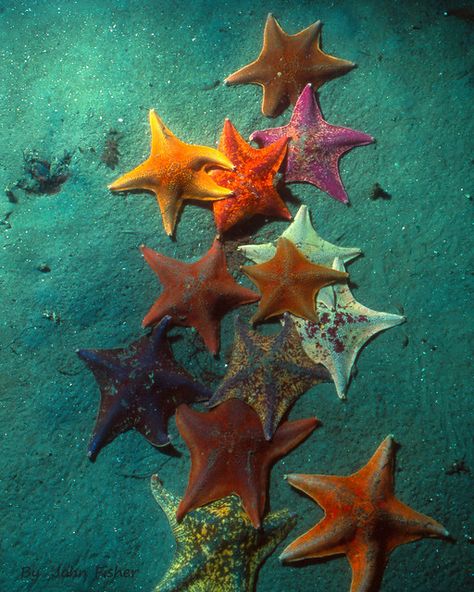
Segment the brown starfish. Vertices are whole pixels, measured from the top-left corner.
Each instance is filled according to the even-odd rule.
[[[257,59],[229,76],[225,81],[226,84],[257,84],[263,87],[262,113],[267,116],[274,117],[280,114],[290,103],[295,104],[301,92],[307,83],[312,83],[315,91],[326,82],[347,73],[355,67],[354,63],[324,53],[320,47],[320,39],[322,24],[319,20],[297,34],[288,35],[280,26],[272,14],[269,14],[265,24],[263,48]]]

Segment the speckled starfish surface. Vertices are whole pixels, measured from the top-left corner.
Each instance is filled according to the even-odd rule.
[[[258,568],[295,525],[297,519],[285,509],[268,515],[259,530],[254,529],[236,496],[228,496],[196,510],[189,514],[178,524],[176,520],[176,512],[180,500],[164,488],[155,474],[151,481],[152,493],[168,520],[176,540],[176,550],[173,562],[160,583],[155,587],[155,592],[254,592]]]
[[[230,85],[237,84],[257,84],[263,87],[262,113],[267,116],[274,117],[281,113],[290,103],[294,104],[306,83],[313,83],[315,90],[328,81],[345,74],[355,67],[355,63],[326,54],[321,50],[320,42],[322,23],[318,21],[296,34],[288,35],[280,26],[272,14],[268,14],[265,26],[263,47],[257,59],[226,78],[225,83]]]
[[[269,216],[291,220],[291,214],[274,186],[276,176],[286,154],[287,144],[287,139],[283,138],[277,142],[261,149],[257,149],[249,145],[240,135],[230,121],[226,119],[219,143],[219,150],[231,160],[236,168],[232,171],[225,171],[216,169],[210,173],[219,185],[232,191],[232,196],[213,202],[213,210],[217,229],[219,233],[225,232],[235,225],[244,221],[256,215]]]
[[[294,243],[301,253],[313,263],[328,267],[332,267],[335,258],[338,257],[345,262],[349,262],[361,254],[361,250],[354,247],[340,247],[329,242],[320,237],[312,225],[309,211],[306,205],[301,205],[293,221],[280,236]],[[242,245],[238,247],[244,254],[249,259],[257,263],[262,263],[271,259],[275,254],[277,241],[268,243],[251,245]]]
[[[197,200],[210,201],[228,196],[231,191],[218,185],[206,171],[210,166],[232,169],[233,165],[228,158],[214,148],[187,144],[176,137],[165,125],[154,110],[150,110],[149,116],[151,131],[151,153],[147,160],[109,185],[109,189],[115,191],[125,191],[140,189],[154,192],[161,211],[165,231],[169,236],[173,235],[179,214],[185,200]]]
[[[325,516],[318,524],[290,544],[281,554],[280,559],[286,562],[328,557],[345,554],[352,568],[351,592],[378,592],[384,569],[390,554],[397,546],[427,537],[445,539],[449,538],[449,533],[442,525],[431,518],[415,511],[397,499],[394,494],[394,468],[395,450],[393,438],[389,436],[381,444],[367,464],[357,472],[348,477],[294,474],[288,475],[287,480],[291,485],[307,494],[324,509]]]
[[[312,86],[308,84],[299,97],[288,125],[276,128],[257,131],[251,134],[250,139],[255,141],[261,146],[265,146],[283,138],[289,138],[287,158],[282,171],[283,178],[286,183],[302,182],[311,183],[338,201],[345,203],[349,201],[340,176],[339,167],[339,161],[342,156],[354,147],[366,145],[373,142],[374,138],[367,134],[347,128],[331,125],[325,121],[315,97]]]
[[[246,402],[255,410],[261,421],[266,439],[271,439],[283,417],[298,397],[312,386],[329,379],[329,375],[323,366],[314,364],[306,354],[301,344],[301,340],[289,315],[285,315],[282,330],[276,336],[266,336],[250,330],[240,319],[236,318],[234,344],[231,358],[227,372],[208,405],[212,407],[230,399],[236,398]]]
[[[406,317],[395,314],[375,311],[357,302],[346,283],[339,283],[324,289],[320,291],[318,301],[319,319],[315,322],[293,317],[296,328],[301,337],[304,350],[314,363],[322,364],[327,368],[334,382],[339,397],[344,399],[350,379],[352,367],[360,350],[371,337],[384,330],[388,329],[404,322]],[[335,270],[344,271],[344,265],[340,259],[336,259],[333,266]]]
[[[131,344],[128,348],[107,350],[81,350],[77,352],[93,373],[100,387],[101,399],[95,426],[88,450],[88,455],[91,461],[95,460],[101,449],[122,433],[131,429],[138,430],[152,445],[160,447],[170,443],[166,427],[168,417],[172,414],[178,405],[184,402],[202,401],[209,398],[210,392],[190,376],[174,359],[166,337],[166,330],[171,317],[165,317],[160,323],[150,337],[146,336]]]
[[[230,310],[241,305],[254,302],[259,299],[258,294],[238,284],[227,269],[224,249],[220,240],[215,239],[209,251],[198,261],[191,263],[182,262],[163,255],[145,246],[141,247],[144,258],[157,275],[163,285],[163,291],[143,320],[143,326],[155,325],[164,315],[170,315],[173,323],[177,325],[194,327],[202,337],[208,349],[214,354],[218,353],[220,339],[219,332],[221,318]]]

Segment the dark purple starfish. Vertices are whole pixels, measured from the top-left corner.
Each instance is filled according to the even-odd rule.
[[[208,400],[211,394],[209,390],[195,380],[181,367],[175,361],[166,336],[166,330],[171,317],[165,316],[150,336],[146,336],[131,344],[128,348],[105,350],[78,350],[77,353],[93,373],[101,391],[101,399],[95,426],[88,449],[88,456],[91,461],[95,461],[101,449],[112,441],[120,434],[131,429],[137,429],[153,446],[162,447],[170,443],[167,431],[167,421],[179,404]]]

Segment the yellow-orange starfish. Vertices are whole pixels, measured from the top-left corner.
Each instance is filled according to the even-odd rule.
[[[221,187],[208,175],[207,171],[211,166],[232,169],[233,165],[226,156],[217,150],[209,147],[187,144],[176,137],[165,125],[154,110],[150,110],[149,117],[151,132],[151,152],[147,160],[109,185],[109,189],[116,191],[143,189],[155,193],[161,212],[165,231],[169,236],[173,234],[181,207],[186,199],[209,201],[229,196],[232,190]]]

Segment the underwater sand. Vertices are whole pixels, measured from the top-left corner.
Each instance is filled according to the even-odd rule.
[[[227,115],[245,138],[254,130],[287,123],[291,110],[272,121],[260,115],[261,90],[254,86],[224,87],[222,79],[259,55],[265,18],[270,10],[288,33],[295,33],[320,18],[324,22],[323,45],[327,52],[356,62],[359,68],[321,88],[321,106],[327,121],[373,134],[378,143],[351,151],[341,162],[341,173],[352,204],[348,208],[309,185],[291,185],[293,215],[300,201],[309,206],[316,229],[326,239],[344,246],[359,246],[365,254],[349,267],[357,299],[371,308],[398,313],[402,306],[408,322],[376,337],[361,353],[346,403],[338,400],[332,383],[312,388],[294,405],[291,418],[317,416],[324,423],[309,439],[275,466],[271,480],[271,509],[290,507],[299,513],[298,525],[260,570],[258,591],[349,591],[350,567],[344,558],[301,567],[280,566],[278,552],[323,516],[319,507],[290,488],[281,477],[288,472],[348,474],[363,466],[385,435],[392,433],[401,445],[397,457],[396,494],[402,501],[442,522],[456,539],[456,545],[428,539],[395,549],[385,572],[383,592],[467,591],[472,560],[472,472],[474,468],[472,441],[472,273],[473,23],[442,14],[457,3],[365,1],[179,2],[61,1],[0,1],[0,183],[3,188],[23,177],[23,151],[35,149],[48,160],[72,151],[71,176],[54,195],[35,195],[15,188],[16,203],[0,198],[0,279],[1,547],[0,592],[152,592],[173,559],[174,543],[167,521],[150,493],[149,476],[157,472],[168,488],[182,495],[187,481],[190,457],[171,420],[169,428],[182,457],[171,460],[133,431],[118,437],[92,465],[85,455],[100,396],[92,375],[74,353],[77,348],[121,348],[142,335],[141,320],[160,291],[158,281],[139,253],[140,243],[183,261],[207,252],[215,233],[211,210],[189,205],[183,211],[174,242],[165,235],[154,197],[145,193],[111,194],[106,185],[144,159],[149,151],[148,110],[154,107],[175,134],[189,143],[215,145]],[[192,330],[176,330],[175,356],[198,378],[223,375],[233,338],[233,312],[223,320],[221,358],[211,359]],[[121,132],[119,163],[113,171],[100,160],[110,128]],[[94,579],[97,565],[139,570],[133,578]],[[262,242],[280,235],[287,223],[273,222],[259,228],[249,242]],[[75,567],[85,577],[47,579],[58,565]],[[389,200],[369,198],[375,182],[392,196]],[[466,471],[451,470],[462,459]]]

